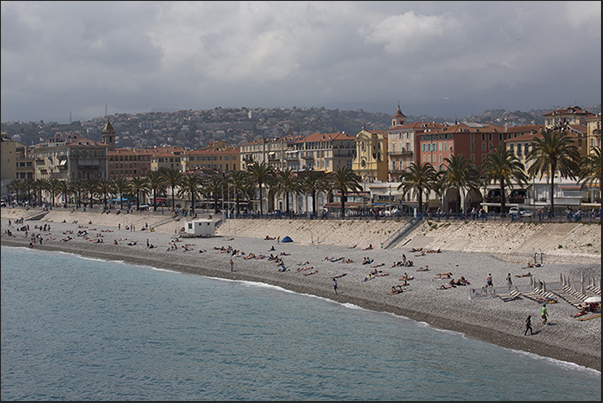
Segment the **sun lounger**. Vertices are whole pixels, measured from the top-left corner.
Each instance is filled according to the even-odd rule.
[[[564,289],[558,290],[552,290],[551,292],[558,297],[562,299],[573,306],[579,309],[579,305],[583,304],[585,298],[587,297],[581,298],[577,297],[572,293],[570,293],[566,291],[566,287],[562,288]]]
[[[587,288],[587,289],[600,296],[601,294],[601,288],[593,285],[589,285]]]
[[[504,302],[508,302],[513,300],[519,297],[520,295],[519,291],[515,290],[512,290],[508,293],[498,293],[497,296],[501,298]]]
[[[522,297],[523,296],[536,302],[540,303],[544,303],[549,301],[548,299],[543,297],[537,292],[537,288],[531,292],[520,293]]]

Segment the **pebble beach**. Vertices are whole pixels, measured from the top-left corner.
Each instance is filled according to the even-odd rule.
[[[101,214],[99,207],[87,212],[58,208],[44,214],[40,210],[4,207],[2,211],[1,241],[3,245],[61,251],[107,260],[114,260],[208,276],[273,284],[295,292],[315,295],[377,311],[386,311],[422,322],[434,327],[463,333],[466,337],[573,363],[601,371],[601,317],[580,321],[572,316],[579,310],[564,300],[548,304],[549,324],[543,325],[540,320],[541,304],[523,296],[507,302],[498,297],[470,298],[472,291],[486,286],[486,278],[490,273],[497,292],[507,291],[506,278],[510,272],[513,285],[527,290],[535,280],[550,284],[559,283],[561,278],[571,279],[573,286],[586,279],[601,282],[601,245],[600,224],[563,223],[534,225],[529,223],[424,222],[392,248],[381,249],[380,245],[404,223],[394,221],[250,220],[225,220],[211,237],[187,237],[180,233],[186,218],[151,212]],[[541,267],[524,268],[528,262],[534,262],[534,251],[540,252],[544,262]],[[524,319],[530,314],[535,335],[524,336]],[[469,281],[469,285],[449,287],[450,279],[458,280],[461,276]],[[413,262],[412,266],[394,265],[405,257]],[[391,289],[399,284],[403,292],[392,294]],[[294,242],[279,242],[288,235]],[[19,229],[28,225],[27,235]],[[337,293],[332,278],[337,276]],[[14,222],[24,217],[22,225]],[[269,260],[271,254],[280,260]],[[363,265],[365,257],[372,261]],[[281,272],[280,263],[287,269]]]

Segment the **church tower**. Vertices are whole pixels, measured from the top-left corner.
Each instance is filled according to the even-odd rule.
[[[107,122],[102,131],[102,143],[107,144],[109,147],[109,151],[114,151],[115,149],[116,142],[115,141],[115,135],[116,133],[114,129],[109,120],[107,120]]]
[[[397,110],[393,116],[392,117],[392,122],[391,127],[401,126],[406,124],[406,116],[402,113],[400,109],[400,105],[398,103],[398,107]]]

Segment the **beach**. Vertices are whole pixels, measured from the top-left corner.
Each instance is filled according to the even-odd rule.
[[[601,252],[600,224],[554,223],[537,225],[525,222],[425,222],[392,248],[381,249],[380,245],[404,222],[391,221],[283,220],[227,220],[218,227],[214,237],[186,237],[178,235],[187,219],[182,217],[175,219],[168,213],[137,212],[131,214],[101,213],[99,206],[90,211],[55,208],[49,212],[2,207],[2,245],[28,247],[69,252],[89,257],[163,268],[207,276],[269,283],[297,292],[315,295],[377,311],[390,312],[423,322],[437,328],[461,332],[467,337],[600,370],[601,364],[601,317],[581,322],[572,316],[579,310],[565,301],[547,305],[549,317],[547,326],[540,323],[540,304],[523,296],[507,302],[499,298],[469,298],[471,289],[480,289],[486,285],[486,277],[491,273],[494,286],[499,291],[506,288],[506,277],[509,272],[514,285],[528,286],[531,278],[551,284],[559,281],[561,275],[571,278],[575,285],[581,278],[601,278]],[[451,273],[453,279],[466,278],[471,284],[443,289],[450,281],[440,273]],[[545,258],[542,267],[523,268],[532,258],[535,250]],[[531,314],[535,335],[524,336],[524,319]],[[399,294],[390,294],[392,286],[403,283],[404,274],[412,278]],[[276,261],[267,259],[271,253],[280,258],[288,270],[280,271]],[[413,266],[391,266],[404,258],[413,261]],[[278,242],[289,235],[293,243]],[[336,275],[338,288],[335,294],[333,279]],[[29,224],[27,235],[19,229]],[[372,263],[362,264],[364,258],[372,258]],[[13,222],[21,217],[25,219],[21,225]],[[33,243],[31,234],[39,235]],[[229,266],[232,258],[234,271]]]

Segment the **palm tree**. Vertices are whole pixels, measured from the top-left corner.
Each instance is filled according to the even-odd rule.
[[[160,172],[156,171],[150,171],[147,177],[148,188],[152,191],[153,195],[153,208],[155,212],[157,209],[157,202],[156,200],[158,192],[163,189],[164,184],[164,180],[163,176]]]
[[[198,175],[194,174],[185,174],[181,179],[179,186],[178,196],[183,198],[188,194],[191,198],[191,213],[194,214],[195,212],[195,202],[196,198],[200,195],[200,188],[202,184],[202,180]]]
[[[66,208],[68,205],[69,200],[69,196],[72,192],[72,187],[71,183],[65,180],[66,181],[59,181],[57,185],[57,192],[63,195],[64,207]]]
[[[397,189],[402,191],[405,194],[411,192],[418,198],[419,214],[422,215],[423,209],[423,204],[422,199],[424,190],[430,190],[436,180],[437,172],[429,162],[424,164],[412,162],[409,166],[408,169],[401,174],[400,179],[401,183]]]
[[[26,191],[27,197],[27,201],[31,201],[31,191],[35,189],[35,182],[33,179],[29,178],[23,180],[24,190]]]
[[[345,218],[345,204],[348,192],[358,191],[359,192],[363,190],[360,184],[362,178],[357,174],[348,166],[337,166],[335,171],[331,173],[329,178],[333,189],[339,191],[341,198],[341,217]]]
[[[38,203],[41,204],[42,202],[42,193],[46,188],[46,180],[44,179],[36,179],[34,182],[34,189],[36,192],[36,198]]]
[[[443,174],[449,186],[456,188],[459,192],[460,198],[460,209],[464,211],[466,196],[466,189],[475,189],[479,187],[478,180],[478,173],[476,169],[472,167],[470,162],[465,158],[463,154],[457,154],[443,160],[448,164]]]
[[[555,173],[559,173],[560,177],[575,179],[575,174],[578,168],[580,157],[579,151],[573,143],[572,139],[567,136],[565,132],[558,130],[546,129],[541,132],[543,138],[534,138],[531,150],[526,156],[526,160],[534,160],[533,164],[528,168],[528,174],[533,177],[539,174],[541,179],[544,174],[549,174],[550,182],[551,212],[554,214],[554,183]]]
[[[103,197],[103,204],[106,208],[107,206],[107,196],[115,191],[112,181],[109,180],[105,178],[100,178],[97,182],[97,190]]]
[[[120,199],[120,209],[123,209],[123,197],[124,193],[128,193],[130,190],[130,181],[123,177],[116,177],[112,182],[113,187],[117,192]]]
[[[436,176],[432,183],[431,190],[433,190],[438,200],[442,201],[445,194],[448,189],[449,183],[448,185],[448,180],[446,176],[445,171],[436,172]],[[440,209],[445,210],[443,205],[440,203]]]
[[[171,192],[172,200],[171,207],[175,209],[175,204],[174,200],[175,194],[175,189],[180,183],[182,179],[182,174],[179,170],[175,169],[166,169],[160,171],[163,176],[165,184],[171,188]]]
[[[486,160],[482,166],[481,174],[486,184],[493,182],[498,182],[500,186],[501,202],[501,214],[504,216],[506,212],[506,203],[505,188],[507,184],[512,189],[514,180],[520,185],[527,185],[528,180],[524,165],[510,150],[506,150],[504,147],[500,147],[492,151],[487,155]]]
[[[76,205],[78,209],[81,203],[81,197],[86,188],[86,185],[84,181],[80,179],[76,179],[78,180],[73,181],[71,186],[75,196],[76,196]]]
[[[237,215],[240,214],[240,197],[246,194],[246,190],[252,183],[251,174],[247,171],[233,171],[229,174],[228,181],[233,187],[235,193],[236,209]]]
[[[140,198],[141,194],[143,195],[147,195],[149,190],[148,186],[148,182],[147,178],[137,177],[133,177],[130,182],[130,187],[131,191],[135,194],[136,200],[136,210],[139,210],[140,204]]]
[[[316,202],[317,204],[316,196],[317,192],[323,191],[327,190],[328,186],[324,177],[324,173],[316,171],[312,171],[305,173],[299,184],[299,188],[308,194],[312,196],[312,210],[315,215],[317,213],[317,209]]]
[[[255,181],[259,186],[260,215],[264,214],[263,213],[262,202],[263,197],[262,192],[264,182],[265,183],[274,175],[274,171],[273,167],[266,162],[262,161],[261,163],[256,163],[247,167],[248,170],[251,174]]]
[[[55,178],[49,178],[46,182],[46,190],[50,192],[51,196],[51,202],[52,206],[55,206],[55,195],[60,192],[60,186],[61,181],[59,179]]]
[[[21,180],[17,179],[12,179],[7,186],[8,191],[14,191],[16,194],[16,202],[19,203],[19,192],[24,189],[24,184]]]
[[[216,214],[220,212],[218,201],[223,192],[225,181],[222,177],[216,175],[210,177],[203,182],[203,188],[205,195],[209,198],[213,198],[214,202],[214,211]]]
[[[98,192],[98,180],[90,179],[88,179],[85,183],[85,189],[87,192],[89,196],[89,201],[91,209],[93,206],[94,200],[94,196],[99,193]]]
[[[276,195],[280,194],[284,195],[286,208],[286,213],[289,214],[290,210],[289,195],[293,193],[297,193],[299,186],[298,178],[295,174],[292,169],[288,168],[282,170],[278,169],[275,173],[275,181],[271,187]]]
[[[589,187],[593,187],[598,184],[599,190],[599,199],[601,196],[601,162],[600,147],[592,147],[592,153],[581,159],[578,173],[579,181],[582,182],[581,189],[583,190]]]

